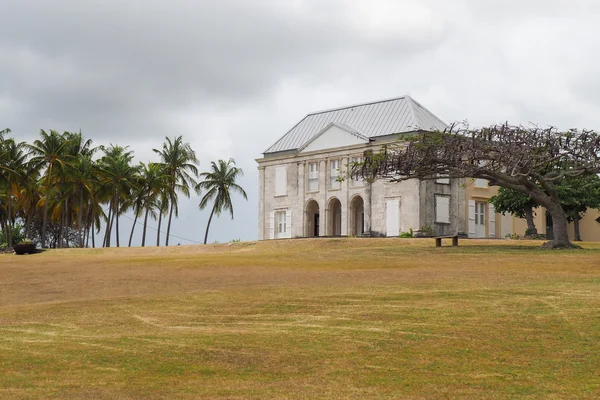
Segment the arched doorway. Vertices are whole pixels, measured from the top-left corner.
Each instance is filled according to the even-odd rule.
[[[318,203],[314,200],[310,200],[306,205],[305,218],[305,237],[319,237],[319,228],[320,224],[319,215],[319,207]]]
[[[350,230],[349,228],[350,235],[357,236],[361,236],[364,232],[364,202],[361,196],[356,195],[352,200],[350,204]]]
[[[341,230],[342,214],[341,205],[340,201],[336,198],[332,198],[328,203],[327,214],[328,218],[327,225],[327,236],[341,236]]]

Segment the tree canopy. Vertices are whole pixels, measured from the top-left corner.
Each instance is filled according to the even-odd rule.
[[[385,178],[395,181],[410,179],[434,179],[441,175],[453,178],[476,178],[487,179],[490,185],[508,188],[527,195],[538,204],[546,208],[553,219],[554,240],[545,243],[545,247],[575,247],[568,238],[567,227],[567,216],[561,205],[557,184],[561,178],[600,173],[600,135],[592,130],[576,130],[560,131],[553,127],[543,128],[536,126],[517,126],[506,124],[474,129],[465,124],[454,124],[444,131],[424,132],[403,137],[398,143],[385,146],[376,154],[365,154],[364,162],[353,168],[353,174],[376,178]]]
[[[194,151],[189,144],[184,142],[182,136],[171,139],[167,137],[160,150],[155,150],[157,162],[135,163],[133,150],[121,145],[94,146],[91,139],[85,139],[81,133],[49,131],[41,130],[38,139],[30,143],[18,142],[8,136],[11,132],[8,128],[0,131],[0,247],[15,245],[24,238],[30,239],[44,247],[78,247],[95,246],[95,236],[104,227],[103,239],[100,245],[110,247],[113,243],[120,247],[121,242],[119,225],[125,212],[132,211],[134,215],[129,241],[130,247],[138,218],[143,218],[142,245],[146,245],[146,235],[149,217],[158,219],[157,246],[161,235],[160,222],[163,215],[168,215],[166,246],[168,244],[173,214],[177,215],[178,192],[189,198],[191,188],[195,188],[198,162]],[[235,182],[236,177],[241,176],[241,172],[231,161],[223,178],[228,191],[241,189]],[[224,200],[220,196],[219,205],[225,210],[230,199],[227,191]]]

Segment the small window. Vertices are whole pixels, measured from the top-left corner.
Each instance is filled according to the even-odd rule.
[[[436,179],[436,183],[441,184],[449,185],[450,183],[450,178],[449,178],[440,177]]]
[[[275,196],[285,196],[287,193],[287,170],[286,166],[277,166],[275,170]]]
[[[308,164],[308,191],[310,192],[314,192],[318,191],[319,187],[318,188],[319,178],[318,164],[317,162],[313,162]]]
[[[341,182],[338,181],[339,173],[339,160],[331,160],[330,163],[330,188],[333,189],[340,189],[341,187]]]
[[[488,180],[484,179],[476,179],[475,183],[475,187],[480,188],[487,188],[488,186]]]
[[[277,226],[277,231],[279,234],[283,234],[287,232],[286,219],[286,211],[276,212]]]
[[[436,203],[435,204],[435,223],[450,223],[450,196],[436,195],[435,198]]]
[[[352,176],[351,181],[352,186],[358,186],[362,184],[363,182],[363,178],[359,176]],[[360,157],[352,157],[351,160],[351,162],[349,166],[349,169],[351,169],[353,163],[360,163],[362,162],[362,158]]]

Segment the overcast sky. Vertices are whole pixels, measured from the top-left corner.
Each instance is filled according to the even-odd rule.
[[[183,135],[198,153],[204,171],[212,160],[233,157],[246,174],[241,182],[250,199],[234,198],[235,222],[224,216],[213,221],[209,242],[257,239],[257,171],[254,159],[310,111],[409,94],[446,122],[468,120],[474,126],[504,122],[600,129],[600,0],[165,0],[0,0],[0,128],[10,127],[16,140],[35,140],[41,128],[82,132],[99,144],[130,145],[139,161],[155,161],[152,149],[160,147],[165,136]],[[209,212],[197,211],[198,197],[181,203],[180,214],[171,231],[180,237],[201,242]],[[191,243],[174,238],[171,243]]]

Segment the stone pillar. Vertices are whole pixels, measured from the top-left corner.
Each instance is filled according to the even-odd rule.
[[[328,220],[327,209],[327,194],[329,186],[328,179],[328,175],[327,170],[328,164],[326,160],[320,160],[319,163],[319,185],[321,201],[320,208],[319,225],[319,236],[326,236],[326,228]]]
[[[258,216],[258,240],[265,240],[265,193],[265,166],[258,166],[259,178],[259,191],[258,189],[259,198],[258,207],[259,205]]]
[[[305,208],[306,198],[306,178],[305,180],[306,162],[298,162],[298,192],[299,205],[298,209],[294,214],[294,228],[295,236],[302,237],[306,237],[306,212]]]
[[[364,211],[364,217],[365,231],[364,235],[371,236],[371,221],[372,199],[372,183],[366,179],[365,180],[364,184],[365,186]]]
[[[349,177],[347,176],[348,168],[348,163],[349,161],[348,157],[342,157],[340,160],[340,176],[344,178],[340,186],[341,192],[339,197],[341,205],[341,236],[348,236],[350,233],[349,225],[350,215],[349,211],[350,207],[349,202]]]

